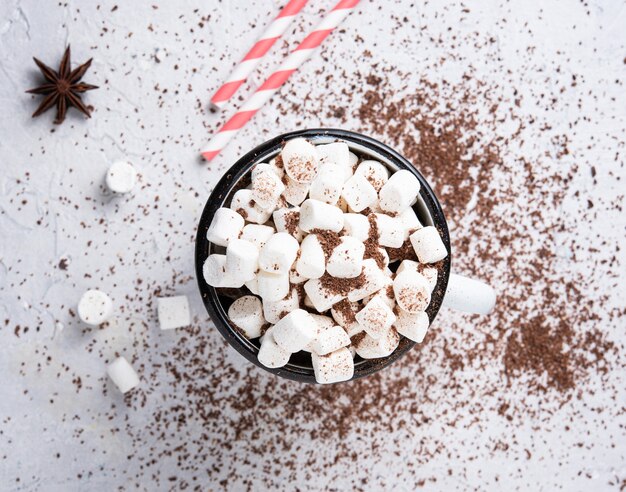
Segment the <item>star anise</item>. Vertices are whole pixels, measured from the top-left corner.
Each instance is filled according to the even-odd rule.
[[[90,118],[90,110],[82,101],[80,94],[98,88],[97,86],[81,82],[80,81],[90,66],[92,59],[72,70],[70,68],[70,47],[68,46],[61,61],[58,71],[53,70],[36,58],[33,58],[47,82],[27,92],[27,93],[44,95],[46,96],[31,117],[37,117],[55,105],[57,109],[55,124],[60,124],[64,121],[68,107],[73,106]]]

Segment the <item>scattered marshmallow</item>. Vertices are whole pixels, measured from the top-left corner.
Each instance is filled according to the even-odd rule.
[[[262,305],[262,312],[267,322],[274,324],[278,323],[285,315],[299,308],[300,304],[300,300],[297,291],[297,289],[293,288],[286,297],[277,301],[264,301]]]
[[[393,312],[386,303],[382,300],[380,296],[374,296],[356,315],[356,319],[370,337],[374,339],[378,339],[385,334],[395,321],[396,317]]]
[[[130,192],[135,187],[137,179],[137,173],[134,167],[130,163],[123,161],[119,161],[112,164],[109,168],[106,175],[106,186],[112,191],[116,193],[122,194]]]
[[[351,210],[358,213],[369,207],[371,207],[377,202],[378,198],[376,190],[364,176],[355,174],[344,183],[341,196],[344,198]]]
[[[285,350],[292,353],[298,352],[308,345],[316,336],[318,332],[318,326],[316,320],[311,317],[309,313],[301,309],[296,309],[284,317],[272,327],[274,339],[279,346]]]
[[[354,364],[351,352],[346,348],[342,348],[327,355],[318,355],[312,352],[312,363],[316,380],[319,384],[327,384],[340,382],[350,380],[354,374]]]
[[[285,186],[278,175],[271,170],[267,168],[262,168],[256,174],[253,170],[251,187],[252,191],[252,198],[259,206],[265,210],[276,208],[276,205],[281,194],[284,190]]]
[[[241,189],[234,194],[230,204],[230,208],[240,214],[246,221],[258,224],[263,224],[269,220],[272,210],[266,210],[254,201],[253,195],[253,191],[249,189]]]
[[[340,172],[340,179],[342,184],[353,175],[353,167],[348,146],[343,142],[334,142],[334,143],[316,146],[319,158],[321,169],[325,166],[337,166]]]
[[[184,295],[165,298],[157,298],[157,311],[160,328],[162,330],[167,330],[180,328],[189,326],[191,321],[188,298]]]
[[[357,354],[364,359],[372,359],[386,357],[392,354],[399,344],[400,338],[396,330],[392,327],[387,330],[382,336],[377,339],[373,338],[367,334],[365,334],[353,344]]]
[[[251,224],[246,224],[241,233],[240,239],[248,241],[254,244],[259,250],[262,248],[272,235],[276,233],[276,230],[272,227],[267,225]]]
[[[290,234],[299,242],[303,240],[303,231],[299,228],[300,212],[300,207],[296,207],[290,208],[279,208],[273,212],[273,217],[274,223],[278,232],[286,232]]]
[[[80,319],[85,323],[91,326],[97,326],[107,321],[111,316],[113,308],[112,302],[109,296],[104,292],[94,289],[90,289],[83,294],[78,304],[77,310]]]
[[[418,258],[421,263],[433,263],[444,259],[448,253],[446,248],[436,228],[432,226],[428,226],[420,229],[411,234],[410,239],[412,245]]]
[[[363,299],[369,295],[378,291],[386,285],[387,279],[386,275],[378,266],[375,260],[371,259],[363,260],[363,268],[362,272],[364,276],[364,283],[360,288],[352,290],[347,296],[349,301],[354,302]]]
[[[341,236],[341,243],[335,247],[330,256],[326,269],[331,276],[338,278],[353,278],[359,276],[362,270],[363,257],[365,250],[363,242],[350,236]]]
[[[393,288],[397,304],[406,311],[412,313],[416,313],[425,310],[430,302],[431,296],[430,286],[424,276],[418,272],[407,269],[397,275],[393,283]]]
[[[299,183],[291,179],[287,176],[286,178],[285,189],[283,192],[283,196],[288,203],[293,206],[300,205],[307,197],[309,190],[309,183]]]
[[[291,354],[279,346],[274,339],[273,334],[274,327],[271,327],[264,335],[262,339],[258,355],[258,359],[260,363],[269,368],[276,368],[285,366],[289,361]]]
[[[389,170],[381,163],[374,160],[363,160],[358,166],[354,174],[361,175],[367,179],[378,193],[382,187],[389,179]]]
[[[344,222],[343,229],[344,233],[357,239],[364,242],[368,239],[369,235],[370,225],[367,216],[357,213],[344,213]]]
[[[266,243],[260,252],[258,260],[259,268],[266,272],[276,274],[281,273],[288,274],[296,258],[299,247],[298,241],[292,236],[285,232],[276,232]]]
[[[289,273],[270,273],[260,270],[257,275],[257,288],[258,294],[263,300],[263,302],[275,302],[284,298],[289,292]]]
[[[335,205],[341,194],[345,174],[342,168],[335,164],[328,164],[321,167],[317,177],[311,182],[309,193],[310,198],[321,201],[328,204]]]
[[[259,264],[259,249],[252,242],[241,239],[234,239],[229,242],[226,253],[226,260],[225,271],[228,276],[241,282],[242,284],[253,279],[255,277]]]
[[[399,214],[405,211],[414,201],[419,193],[420,187],[419,181],[413,173],[407,170],[399,170],[392,175],[380,190],[379,195],[380,205],[383,211],[388,213]]]
[[[220,208],[216,210],[211,223],[207,231],[207,239],[214,244],[221,246],[227,246],[230,240],[238,238],[244,226],[244,218],[237,212],[228,208]]]
[[[343,227],[343,213],[336,207],[320,201],[311,199],[308,199],[302,203],[300,210],[300,227],[304,232],[309,232],[315,229],[328,230],[335,232],[341,231]]]
[[[379,243],[381,246],[393,248],[400,248],[404,242],[405,231],[403,222],[397,218],[391,217],[389,215],[377,213],[375,215],[377,227],[379,235]]]
[[[263,311],[263,306],[260,300],[256,296],[246,295],[235,300],[230,306],[228,310],[228,315],[230,320],[247,338],[252,339],[257,338],[261,336],[262,329],[266,322]]]
[[[314,234],[310,234],[305,237],[300,246],[300,255],[295,266],[297,273],[302,277],[308,279],[315,279],[319,278],[324,274],[326,267],[325,255],[322,247],[316,235]]]
[[[129,362],[123,357],[119,357],[111,363],[107,368],[107,373],[120,392],[124,394],[139,385],[140,380],[137,374]]]
[[[310,183],[316,176],[319,164],[318,159],[318,155],[315,146],[303,138],[295,138],[286,143],[281,152],[282,161],[287,175],[293,180],[299,183]]]
[[[320,313],[328,310],[336,303],[343,299],[345,296],[330,291],[324,287],[319,279],[310,279],[304,285],[304,289],[313,307]]]
[[[315,339],[311,344],[311,351],[318,355],[326,355],[343,347],[350,345],[350,338],[344,329],[340,326],[335,325],[321,330]]]
[[[429,325],[429,319],[426,312],[410,313],[399,308],[397,320],[394,325],[398,333],[415,342],[420,343],[422,342],[427,332]]]

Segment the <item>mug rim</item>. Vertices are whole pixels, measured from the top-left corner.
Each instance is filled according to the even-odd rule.
[[[308,383],[316,383],[312,366],[304,367],[290,363],[280,368],[268,368],[257,361],[258,347],[244,336],[230,323],[227,313],[219,299],[217,289],[208,285],[204,280],[202,270],[204,262],[210,253],[212,245],[205,236],[216,210],[221,207],[239,181],[256,165],[276,154],[287,140],[300,137],[310,139],[333,138],[362,146],[373,153],[390,161],[400,169],[405,169],[413,173],[420,182],[420,193],[434,226],[438,229],[448,253],[443,262],[443,274],[439,275],[427,311],[431,326],[442,304],[451,271],[451,252],[448,226],[441,205],[429,184],[421,173],[402,155],[387,145],[371,137],[347,130],[318,128],[293,131],[279,135],[259,145],[237,160],[222,176],[214,188],[205,205],[199,221],[195,246],[195,265],[196,277],[203,303],[215,326],[228,343],[249,361],[268,372],[287,379]],[[400,344],[390,356],[378,359],[367,359],[355,365],[353,380],[370,375],[387,367],[404,356],[416,343],[402,336]]]

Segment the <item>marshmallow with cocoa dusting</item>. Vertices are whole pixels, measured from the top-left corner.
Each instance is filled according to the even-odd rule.
[[[448,255],[447,250],[436,228],[432,226],[427,226],[416,231],[409,237],[414,250],[418,258],[421,263],[433,263],[443,259]]]
[[[90,289],[84,293],[79,301],[77,309],[79,317],[83,322],[91,326],[97,326],[107,321],[110,317],[113,311],[113,306],[110,297],[104,292],[94,289]]]
[[[280,196],[284,190],[285,186],[278,175],[268,168],[259,168],[258,165],[252,173],[252,179],[251,186],[253,199],[259,206],[265,210],[274,210]]]
[[[385,214],[377,213],[373,215],[375,216],[379,237],[379,243],[381,246],[393,248],[400,248],[404,242],[405,238],[405,230],[403,222],[397,218],[391,217]]]
[[[406,311],[412,313],[423,311],[428,307],[431,297],[431,290],[427,280],[424,276],[416,271],[406,269],[395,277],[393,284],[393,288],[397,304]]]
[[[230,209],[235,211],[241,215],[246,221],[258,224],[263,224],[268,221],[273,210],[264,210],[259,204],[254,201],[253,195],[253,191],[249,189],[241,189],[234,194],[230,205]]]
[[[248,241],[254,244],[259,250],[262,248],[272,235],[276,233],[276,231],[273,227],[266,225],[252,224],[248,224],[244,226],[240,236],[240,240],[241,239]]]
[[[303,231],[299,228],[300,212],[300,207],[296,206],[291,208],[279,208],[273,212],[273,219],[277,232],[286,232],[290,234],[299,242],[303,240]]]
[[[240,281],[242,286],[246,282],[254,279],[258,270],[259,258],[259,250],[256,245],[249,241],[241,239],[234,239],[229,242],[226,253],[226,261],[225,270],[226,274],[236,282]]]
[[[363,328],[356,319],[356,314],[360,308],[359,303],[347,301],[349,299],[343,299],[332,306],[331,313],[333,320],[345,330],[349,337],[351,337],[359,333],[364,331]]]
[[[285,185],[285,189],[282,196],[283,196],[287,203],[294,206],[299,205],[306,199],[309,191],[309,183],[299,183],[286,176],[282,179]]]
[[[320,330],[317,336],[310,345],[311,351],[318,355],[326,355],[343,347],[350,345],[350,339],[347,333],[341,326],[334,325],[329,327],[325,327]]]
[[[438,273],[436,268],[432,267],[428,267],[420,266],[419,263],[411,260],[403,260],[396,271],[396,274],[399,274],[406,270],[409,270],[421,273],[427,281],[431,292],[433,291],[436,285],[437,281]]]
[[[273,327],[272,327],[266,331],[261,340],[261,344],[257,358],[260,363],[269,368],[276,368],[284,366],[288,363],[291,353],[285,350],[278,345],[274,339],[273,334]]]
[[[336,303],[346,297],[339,292],[333,292],[323,284],[321,279],[310,279],[304,285],[304,289],[313,307],[320,313],[328,310]]]
[[[371,359],[387,357],[393,353],[399,344],[400,338],[396,330],[392,327],[387,329],[385,333],[381,335],[378,339],[374,339],[366,333],[358,335],[353,345],[358,355],[364,359]]]
[[[343,230],[346,235],[353,237],[363,242],[369,238],[370,230],[370,224],[367,216],[357,213],[344,213],[344,221]]]
[[[230,306],[228,310],[228,315],[230,320],[247,338],[252,339],[260,337],[262,329],[266,322],[263,311],[263,306],[260,300],[256,296],[247,295],[236,299]]]
[[[307,312],[301,309],[296,309],[288,314],[272,327],[274,339],[279,346],[285,350],[294,353],[299,351],[306,347],[317,335],[319,329],[316,320]]]
[[[161,330],[167,330],[180,328],[189,326],[191,323],[191,319],[188,300],[186,296],[181,295],[164,298],[164,297],[157,298],[157,310],[159,325]]]
[[[350,380],[354,374],[354,363],[352,355],[348,349],[344,347],[337,350],[326,355],[319,355],[312,352],[312,363],[316,380],[319,384],[330,384]]]
[[[361,273],[362,269],[363,257],[365,250],[364,243],[355,238],[348,236],[342,236],[339,244],[335,247],[330,255],[326,268],[330,275],[337,278],[351,278],[358,277]]]
[[[140,380],[137,374],[129,362],[123,357],[119,357],[111,363],[107,368],[107,373],[120,392],[124,394],[139,385]]]
[[[380,206],[383,211],[388,213],[399,214],[405,211],[416,199],[420,189],[420,183],[413,173],[407,170],[399,170],[392,175],[379,191],[379,200]]]
[[[328,164],[320,168],[317,177],[311,182],[309,193],[310,198],[321,201],[328,204],[335,205],[340,197],[344,180],[344,171],[338,165],[332,164]]]
[[[367,179],[378,193],[382,187],[389,179],[389,170],[381,163],[374,160],[363,160],[358,166],[354,174],[357,175],[361,175]]]
[[[338,208],[318,200],[308,199],[302,203],[300,210],[300,221],[299,225],[302,230],[306,232],[310,232],[315,229],[328,230],[335,232],[341,231],[343,227],[343,212]]]
[[[343,183],[353,175],[353,165],[348,146],[343,142],[333,142],[335,143],[315,146],[318,153],[321,168],[327,165],[337,165],[341,172],[341,183]]]
[[[408,207],[404,212],[400,213],[397,217],[402,223],[404,231],[404,240],[406,241],[412,233],[419,229],[423,227],[416,214],[412,207]]]
[[[289,273],[270,273],[260,270],[257,274],[257,288],[258,294],[263,300],[263,302],[274,302],[283,299],[289,292],[290,288],[289,277]]]
[[[299,183],[310,183],[316,177],[319,164],[317,150],[311,143],[302,138],[295,138],[286,143],[281,152],[282,161],[287,175],[293,180]]]
[[[362,272],[364,280],[361,286],[350,291],[347,296],[349,301],[353,302],[361,300],[371,294],[377,292],[386,285],[387,277],[383,271],[378,266],[375,260],[369,258],[364,260]]]
[[[371,208],[377,203],[378,199],[377,192],[370,182],[362,175],[355,174],[344,183],[341,196],[343,197],[352,211],[357,212],[361,212],[367,208]]]
[[[276,274],[281,273],[288,274],[297,256],[299,245],[298,241],[291,235],[285,232],[276,232],[266,243],[261,250],[258,258],[259,268],[266,272]]]
[[[286,297],[277,301],[263,301],[263,315],[268,322],[274,324],[279,322],[284,316],[300,307],[300,300],[298,294],[297,289],[293,288]]]
[[[394,326],[398,333],[417,343],[421,343],[426,335],[429,325],[429,319],[426,312],[410,313],[400,308],[398,310],[398,315]]]
[[[214,244],[221,246],[227,246],[230,240],[238,238],[244,226],[244,218],[237,212],[228,208],[222,208],[216,210],[211,223],[207,231],[207,239]]]
[[[357,321],[368,335],[374,339],[378,339],[385,334],[395,321],[396,317],[388,305],[377,295],[372,298],[355,316]]]
[[[300,254],[295,266],[297,272],[302,278],[309,279],[316,279],[321,277],[325,273],[326,265],[324,251],[318,238],[315,234],[310,234],[305,237],[300,246]]]

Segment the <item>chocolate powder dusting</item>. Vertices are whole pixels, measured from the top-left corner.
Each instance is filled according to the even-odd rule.
[[[353,310],[350,302],[348,299],[344,299],[333,305],[333,309],[339,312],[346,321],[348,323],[352,323],[356,322],[355,312]]]
[[[325,272],[324,274],[320,279],[321,286],[329,292],[335,294],[346,296],[353,290],[361,288],[365,282],[365,276],[362,272],[359,276],[352,278],[340,278],[334,277]]]
[[[379,233],[376,218],[374,214],[368,214],[369,227],[368,238],[364,241],[365,249],[363,259],[374,259],[380,269],[384,269],[386,267],[385,262],[385,258],[380,250],[379,239]]]
[[[309,232],[316,235],[319,241],[325,255],[326,261],[328,261],[333,252],[335,248],[341,244],[341,238],[339,234],[335,232],[328,230],[314,229]]]
[[[299,211],[287,212],[284,217],[285,221],[285,228],[288,233],[294,236],[298,233],[299,229],[300,213]]]

